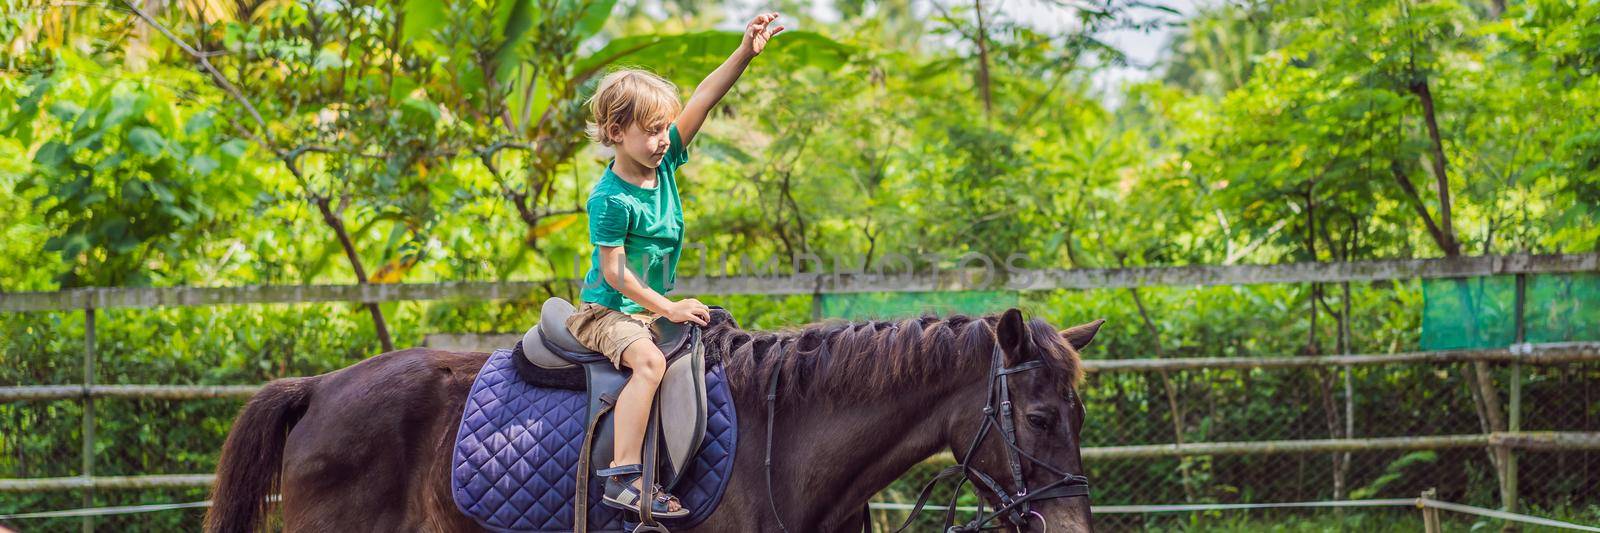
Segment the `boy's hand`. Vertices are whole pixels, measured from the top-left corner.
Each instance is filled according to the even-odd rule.
[[[764,49],[770,39],[785,29],[782,25],[775,27],[771,25],[780,15],[775,12],[758,15],[749,22],[744,33],[740,49],[752,56],[759,55]]]
[[[676,124],[683,145],[687,146],[694,138],[713,108],[726,94],[755,56],[762,52],[771,38],[784,30],[784,27],[771,24],[780,16],[775,12],[755,16],[747,25],[740,44],[720,66],[703,80],[686,103],[676,119]]]
[[[708,325],[710,314],[708,306],[693,298],[688,298],[669,304],[665,316],[671,321],[677,323],[692,322],[702,326]]]

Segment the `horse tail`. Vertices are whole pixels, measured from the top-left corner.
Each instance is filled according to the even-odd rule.
[[[288,432],[306,411],[316,377],[277,379],[266,385],[250,399],[234,422],[222,450],[212,495],[212,504],[205,517],[205,531],[217,533],[246,533],[258,530],[270,510],[269,496],[278,492],[282,469],[282,457]]]

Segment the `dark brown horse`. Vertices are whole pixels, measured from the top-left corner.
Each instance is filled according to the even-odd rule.
[[[992,360],[998,346],[1008,368],[1037,359],[1041,368],[1009,375],[1016,448],[1056,470],[1082,475],[1078,436],[1085,415],[1073,389],[1082,376],[1077,350],[1091,342],[1100,321],[1058,331],[1041,319],[1025,320],[1015,308],[1000,315],[933,317],[897,321],[827,322],[776,332],[744,332],[719,311],[703,335],[709,351],[722,356],[739,415],[738,447],[731,482],[717,511],[692,531],[745,532],[780,530],[769,506],[763,467],[766,425],[766,380],[776,368],[781,376],[774,443],[773,495],[783,524],[793,533],[861,530],[863,504],[915,465],[944,450],[962,457],[983,426]],[[326,375],[273,381],[246,404],[224,445],[206,528],[210,531],[254,531],[268,518],[268,495],[280,492],[283,528],[292,531],[476,531],[480,529],[456,509],[450,491],[451,449],[466,395],[487,354],[410,349],[380,355]],[[1089,498],[1072,497],[1031,501],[1033,513],[1014,528],[1025,531],[1089,531]],[[998,431],[987,431],[966,464],[1016,494],[1005,445]],[[1021,471],[1027,486],[1037,489],[1060,478],[1025,460]],[[996,506],[995,495],[980,491]]]

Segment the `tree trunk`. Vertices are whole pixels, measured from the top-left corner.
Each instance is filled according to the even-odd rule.
[[[1452,210],[1447,169],[1447,160],[1442,147],[1442,137],[1439,128],[1435,110],[1435,103],[1427,80],[1424,76],[1418,81],[1412,83],[1409,88],[1419,99],[1423,107],[1423,117],[1430,137],[1432,153],[1430,157],[1436,182],[1440,206],[1439,226],[1443,237],[1440,244],[1447,256],[1454,257],[1460,255],[1460,245],[1454,234],[1452,220]]]
[[[1328,438],[1336,439],[1341,437],[1341,418],[1333,390],[1334,376],[1319,368],[1314,373],[1317,389],[1324,413],[1324,420]],[[1311,283],[1309,338],[1303,354],[1312,356],[1321,355],[1320,344],[1317,339],[1317,328],[1318,306],[1322,299],[1323,287],[1320,283]],[[1330,468],[1333,485],[1333,496],[1336,500],[1344,498],[1346,488],[1345,477],[1344,455],[1336,452],[1329,455],[1331,463]],[[1330,311],[1337,323],[1342,321],[1343,317]]]
[[[327,197],[317,196],[312,200],[321,213],[326,224],[334,230],[339,242],[345,253],[359,284],[368,284],[368,279],[352,240],[339,214],[333,210]],[[363,304],[368,310],[372,318],[378,338],[385,352],[394,351],[394,345],[387,327],[385,318],[379,306],[375,301]]]
[[[1318,368],[1313,374],[1322,405],[1328,437],[1332,439],[1340,438],[1340,417],[1333,391],[1333,376]],[[1310,284],[1309,307],[1308,341],[1302,355],[1321,355],[1318,331],[1319,304],[1323,304],[1323,284],[1314,282]],[[1305,191],[1306,215],[1307,225],[1305,243],[1311,262],[1319,262],[1316,241],[1317,230],[1315,184],[1315,178],[1308,183]],[[1346,487],[1344,475],[1343,454],[1333,453],[1329,455],[1334,499],[1343,499]],[[1334,315],[1338,324],[1342,324],[1343,317],[1329,310]],[[1330,243],[1330,252],[1336,252]]]
[[[1442,137],[1437,118],[1436,104],[1427,77],[1419,74],[1407,89],[1417,97],[1423,108],[1423,118],[1430,141],[1430,157],[1440,205],[1437,230],[1434,234],[1435,240],[1447,257],[1459,257],[1462,250],[1453,230],[1451,198],[1449,188],[1448,163],[1442,145]],[[1463,372],[1474,399],[1481,426],[1487,431],[1506,431],[1506,421],[1488,364],[1484,362],[1474,362],[1469,376],[1467,370]],[[1469,338],[1478,342],[1476,323],[1478,316],[1467,280],[1458,278],[1454,283],[1467,311]],[[1486,451],[1494,467],[1503,498],[1507,493],[1506,450],[1502,448],[1491,448]],[[1421,213],[1427,221],[1426,211],[1421,209]],[[1403,180],[1402,186],[1409,185],[1409,180]]]
[[[1333,376],[1319,367],[1315,372],[1323,408],[1325,412],[1325,421],[1329,438],[1335,439],[1339,438],[1340,417],[1333,392]],[[1333,487],[1333,500],[1340,500],[1344,498],[1345,484],[1343,462],[1343,454],[1337,452],[1330,454]]]
[[[976,43],[979,54],[979,61],[977,78],[978,86],[984,107],[986,119],[992,114],[992,101],[989,60],[986,32],[986,23],[981,0],[974,0],[977,22]]]
[[[1502,432],[1507,430],[1507,421],[1494,385],[1491,370],[1486,362],[1478,361],[1467,367],[1463,367],[1462,374],[1473,398],[1480,425],[1484,432]],[[1463,305],[1467,310],[1465,319],[1469,322],[1467,330],[1469,339],[1475,344],[1479,341],[1477,325],[1478,313],[1467,279],[1453,279],[1452,282]],[[1505,458],[1509,450],[1502,447],[1490,447],[1485,450],[1494,469],[1502,497],[1506,496],[1508,475]]]
[[[1427,211],[1415,186],[1410,179],[1401,163],[1397,161],[1390,161],[1390,167],[1392,176],[1405,194],[1406,203],[1410,204],[1424,223],[1430,235],[1442,250],[1449,250],[1445,243],[1449,240]]]
[[[1168,371],[1163,369],[1159,372],[1165,392],[1173,425],[1174,443],[1180,446],[1184,444],[1183,413],[1178,397],[1178,390]],[[1134,301],[1147,330],[1153,339],[1156,358],[1164,358],[1164,353],[1160,333],[1150,317],[1137,289],[1130,287],[1128,290]],[[1184,458],[1179,458],[1179,470],[1187,503],[1197,500],[1188,465]]]
[[[1351,296],[1350,283],[1346,281],[1341,283],[1342,289],[1342,304],[1343,310],[1340,334],[1341,334],[1340,353],[1345,355],[1353,353],[1351,329],[1352,316],[1351,311]],[[1345,398],[1345,417],[1344,438],[1354,438],[1354,414],[1353,367],[1346,364],[1343,368],[1343,375]],[[1338,474],[1342,480],[1348,480],[1352,457],[1351,453],[1346,452],[1343,456]]]

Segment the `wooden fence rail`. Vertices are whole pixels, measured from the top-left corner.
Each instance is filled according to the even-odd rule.
[[[1228,455],[1260,455],[1308,453],[1355,452],[1395,450],[1428,450],[1492,446],[1544,451],[1600,450],[1600,433],[1584,432],[1526,432],[1435,436],[1247,442],[1226,442],[1097,447],[1082,448],[1082,457],[1087,460],[1106,460]],[[177,488],[210,486],[215,476],[206,474],[103,477],[73,477],[18,479],[0,479],[0,492],[35,492],[77,490]],[[954,458],[947,452],[932,457],[928,462],[935,464],[952,464]]]
[[[1457,448],[1480,448],[1488,446],[1545,451],[1600,449],[1600,433],[1580,432],[1526,432],[1455,435],[1416,436],[1353,439],[1323,439],[1272,441],[1230,442],[1140,445],[1086,448],[1082,450],[1084,459],[1132,459],[1193,456],[1249,455],[1304,453],[1364,452],[1388,450],[1437,450]]]
[[[86,398],[104,398],[182,400],[221,398],[245,399],[253,395],[260,389],[260,385],[52,385],[48,386],[30,386],[0,387],[0,402],[23,401],[43,401]]]
[[[1600,361],[1600,342],[1574,342],[1570,343],[1521,344],[1502,349],[1471,349],[1355,355],[1238,357],[1216,358],[1173,358],[1161,359],[1149,358],[1106,360],[1084,359],[1084,368],[1090,372],[1128,372],[1215,369],[1285,368],[1359,366],[1402,364],[1444,364],[1468,362],[1517,363],[1540,365],[1547,365],[1591,361]]]
[[[675,292],[683,294],[730,294],[789,295],[829,293],[947,291],[1002,288],[1016,290],[1095,289],[1173,285],[1247,285],[1256,284],[1394,280],[1480,276],[1506,274],[1538,274],[1600,271],[1600,253],[1559,255],[1517,255],[1327,263],[1322,262],[1267,265],[1184,266],[1105,269],[960,269],[917,271],[908,274],[836,273],[809,273],[719,277],[707,276],[679,277]],[[541,289],[575,286],[581,280],[559,279],[542,281],[276,286],[133,288],[89,288],[50,292],[0,293],[0,312],[284,303],[345,302],[365,303],[451,299],[490,300],[524,297]]]
[[[1443,364],[1480,361],[1548,365],[1600,360],[1600,342],[1576,343],[1523,344],[1504,349],[1460,350],[1341,356],[1277,356],[1257,357],[1084,360],[1085,370],[1098,373],[1217,369],[1330,367],[1405,364]],[[65,400],[88,397],[178,400],[220,398],[246,399],[260,389],[261,385],[60,385],[0,387],[0,402]]]

